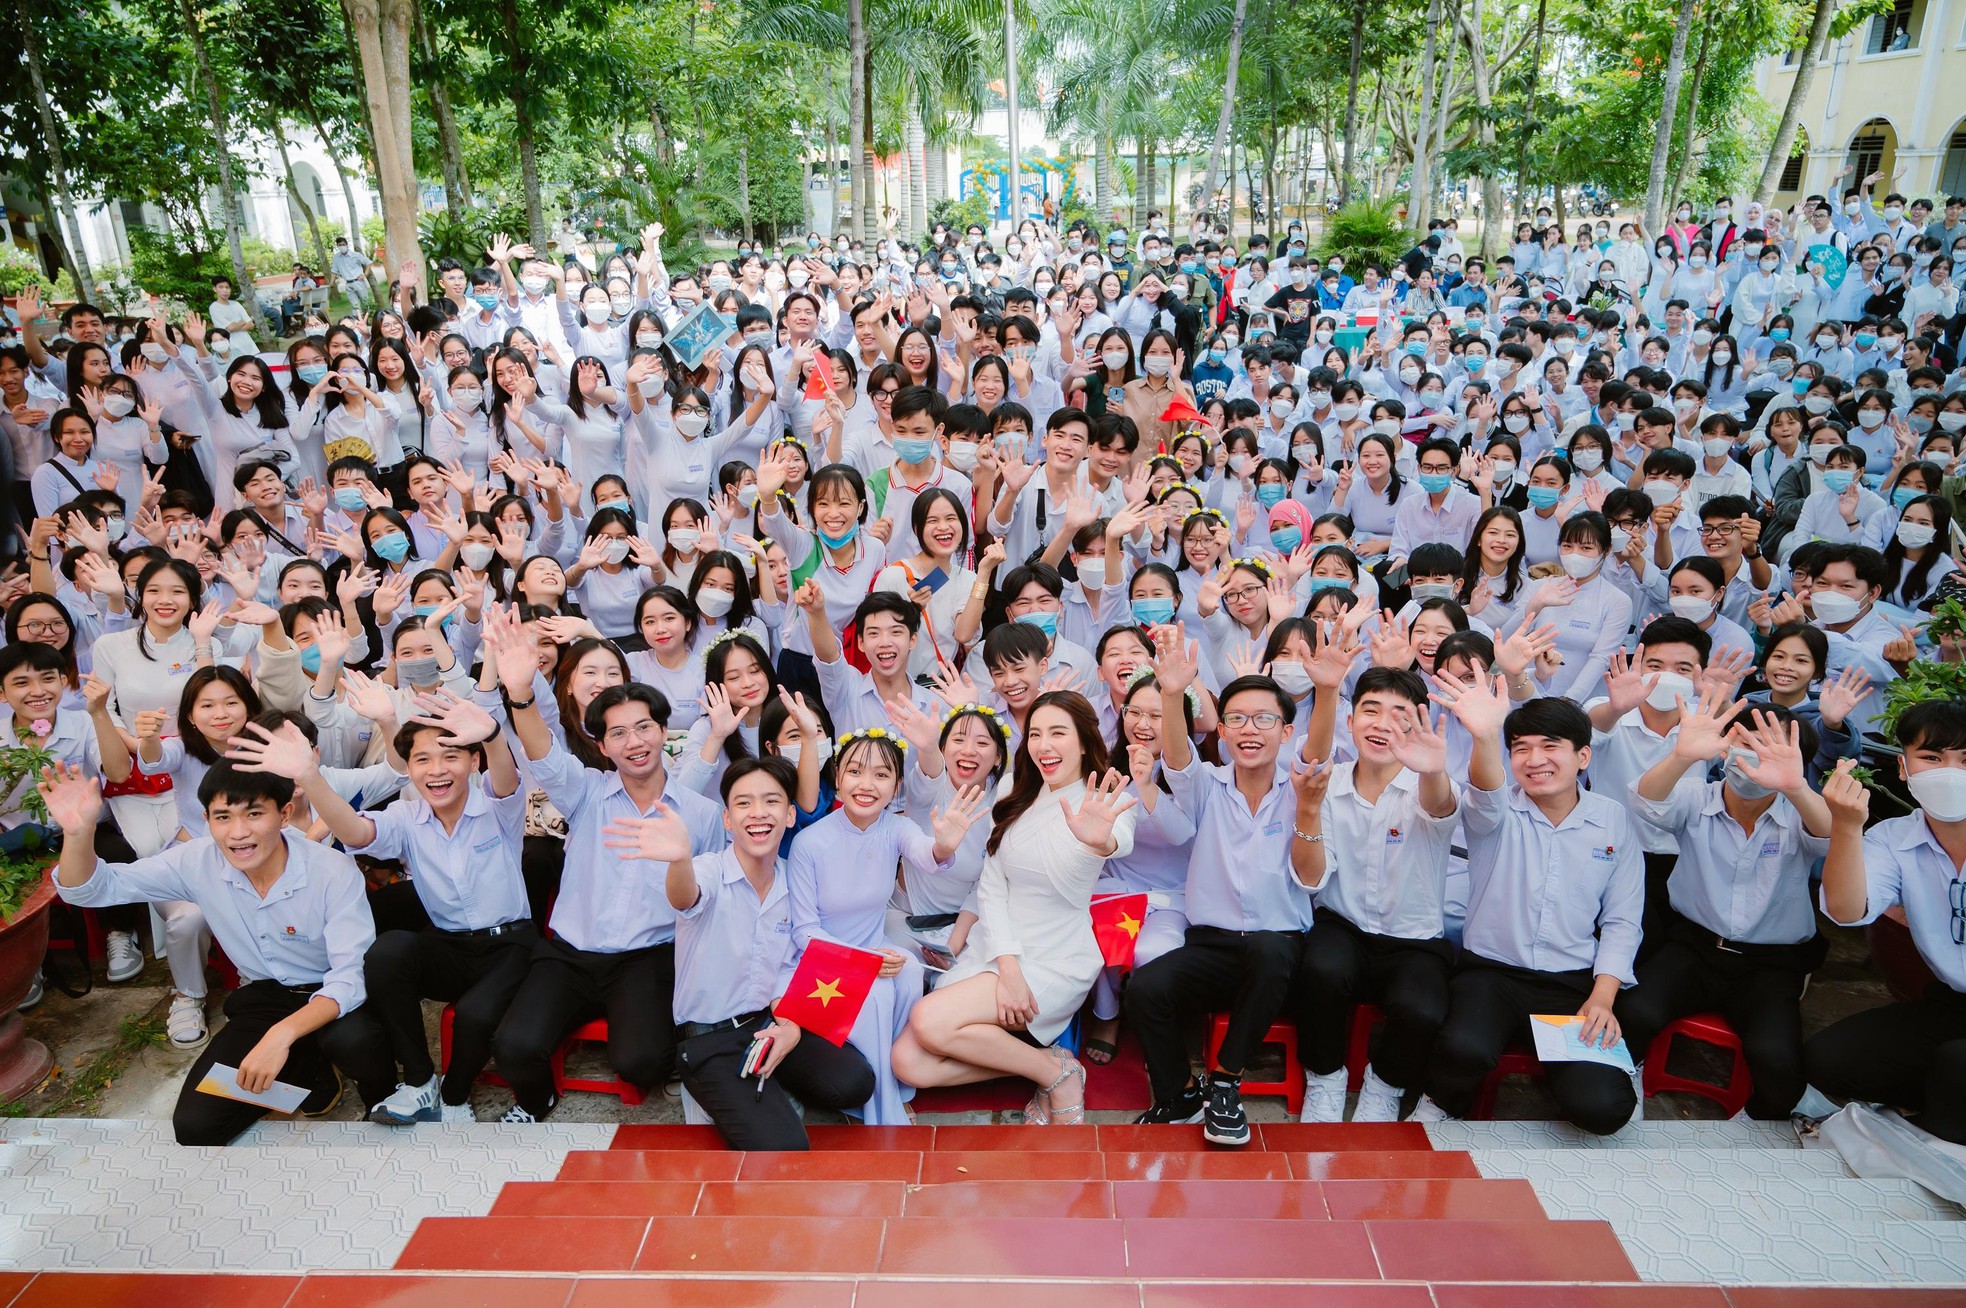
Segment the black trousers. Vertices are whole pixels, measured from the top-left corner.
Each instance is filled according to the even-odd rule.
[[[1669,937],[1677,916],[1671,908],[1668,883],[1679,856],[1675,853],[1660,853],[1646,852],[1644,856],[1645,876],[1645,889],[1641,921],[1642,935],[1637,955],[1639,961],[1646,960],[1662,946]],[[1635,1056],[1642,1056],[1635,1045]]]
[[[1184,944],[1133,972],[1126,991],[1124,1013],[1142,1046],[1156,1104],[1178,1099],[1191,1079],[1185,1028],[1196,1014],[1227,1009],[1231,1019],[1216,1062],[1220,1071],[1238,1076],[1287,1003],[1305,932],[1270,931],[1239,933],[1206,926],[1189,926]]]
[[[1966,995],[1935,981],[1920,999],[1859,1012],[1819,1032],[1804,1046],[1804,1063],[1810,1084],[1839,1098],[1881,1102],[1917,1111],[1916,1125],[1947,1141],[1966,1145]]]
[[[545,929],[550,908],[558,892],[564,869],[564,841],[557,837],[542,835],[526,835],[523,842],[521,868],[534,923],[542,933]]]
[[[1371,1065],[1382,1079],[1402,1089],[1422,1086],[1428,1058],[1446,1013],[1454,950],[1446,940],[1410,940],[1369,933],[1335,912],[1320,907],[1305,940],[1293,996],[1301,1062],[1310,1073],[1326,1076],[1345,1065],[1355,1005],[1372,1002],[1385,1013],[1385,1022],[1371,1053]]]
[[[1576,1013],[1589,995],[1594,980],[1589,969],[1557,973],[1529,970],[1466,953],[1451,983],[1449,1009],[1434,1050],[1427,1080],[1427,1093],[1441,1109],[1459,1118],[1472,1110],[1485,1080],[1512,1042],[1530,1043],[1529,1019],[1532,1014]],[[1548,1083],[1566,1121],[1595,1134],[1611,1134],[1626,1124],[1637,1107],[1636,1094],[1628,1074],[1606,1065],[1580,1062],[1558,1062],[1545,1065]]]
[[[224,1145],[231,1141],[270,1110],[199,1091],[197,1087],[214,1063],[236,1067],[276,1024],[303,1008],[312,999],[314,991],[294,989],[269,980],[251,981],[231,993],[223,1004],[226,1022],[213,1036],[186,1074],[172,1118],[176,1139],[182,1145]],[[349,1014],[294,1042],[277,1080],[313,1089],[302,1111],[324,1112],[338,1092],[336,1065],[355,1079],[366,1107],[374,1104],[393,1090],[392,1070]]]
[[[432,926],[428,913],[410,880],[404,879],[368,889],[366,893],[378,935],[394,931],[416,932],[428,929]]]
[[[434,1074],[422,1014],[422,1000],[433,999],[455,1004],[450,1056],[441,1091],[445,1104],[467,1103],[471,1085],[490,1060],[493,1034],[528,972],[538,935],[528,922],[515,932],[494,937],[452,935],[437,931],[387,931],[380,935],[365,957],[366,1004],[349,1017],[367,1027],[391,1065],[401,1067],[401,1082],[420,1086]]]
[[[675,1065],[675,1038],[673,1021],[674,947],[670,942],[621,954],[578,951],[555,937],[538,941],[525,976],[495,1032],[491,1046],[500,1073],[512,1087],[519,1106],[536,1117],[543,1117],[558,1099],[549,1059],[569,1033],[596,1017],[605,1017],[609,1027],[608,1057],[616,1076],[646,1090],[663,1084]]]
[[[702,1034],[682,1041],[676,1050],[684,1088],[712,1118],[728,1146],[741,1150],[805,1150],[810,1146],[798,1105],[840,1110],[858,1107],[874,1097],[876,1075],[864,1056],[851,1045],[836,1047],[821,1037],[806,1032],[761,1088],[756,1078],[744,1079],[739,1074],[757,1028],[767,1023],[762,1016],[743,1027]]]
[[[1800,999],[1806,975],[1821,961],[1822,947],[1818,940],[1790,946],[1742,947],[1739,953],[1717,947],[1714,934],[1677,915],[1666,939],[1636,970],[1637,985],[1620,993],[1614,1008],[1634,1059],[1644,1060],[1653,1040],[1673,1021],[1699,1012],[1719,1012],[1740,1036],[1754,1087],[1747,1109],[1758,1120],[1785,1121],[1805,1087]]]

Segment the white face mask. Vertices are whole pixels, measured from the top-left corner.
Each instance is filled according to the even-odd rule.
[[[1399,375],[1401,381],[1410,386],[1416,383],[1419,379],[1422,371],[1418,365],[1408,365],[1400,368]]]
[[[1101,558],[1087,558],[1076,565],[1079,580],[1083,586],[1089,586],[1095,589],[1103,588],[1107,581],[1105,560]]]
[[[521,281],[522,286],[526,292],[535,296],[541,294],[548,286],[550,279],[543,275],[534,274],[524,277]]]
[[[1317,445],[1307,442],[1293,445],[1291,451],[1292,457],[1300,464],[1307,464],[1319,458]]]
[[[1149,355],[1144,360],[1145,371],[1149,376],[1158,377],[1163,377],[1171,373],[1173,361],[1171,357],[1164,355]]]
[[[1527,430],[1531,424],[1531,420],[1528,414],[1518,412],[1505,415],[1503,419],[1503,424],[1506,430],[1513,434],[1519,434]]]
[[[488,565],[495,553],[495,547],[481,542],[468,542],[460,545],[459,556],[464,566],[474,571],[481,571]]]
[[[1603,454],[1595,448],[1578,448],[1572,455],[1573,466],[1580,472],[1593,473],[1603,466]]]
[[[1642,490],[1655,509],[1678,501],[1681,488],[1675,483],[1664,480],[1653,480],[1643,483]]]
[[[1690,595],[1676,595],[1669,598],[1669,608],[1674,615],[1696,623],[1702,622],[1712,615],[1715,606],[1713,601]]]
[[[143,358],[154,365],[162,365],[167,362],[169,355],[163,346],[154,342],[146,342],[139,346],[139,351]]]
[[[679,553],[687,554],[695,550],[701,539],[701,530],[694,528],[677,528],[667,534],[668,544]]]
[[[456,407],[465,411],[474,411],[480,408],[483,402],[483,390],[472,386],[471,388],[461,388],[451,393],[452,399]]]
[[[1288,398],[1279,398],[1272,401],[1270,407],[1271,414],[1280,421],[1287,420],[1295,408],[1293,404]]]
[[[802,761],[802,742],[796,741],[778,746],[778,755],[796,767]],[[821,765],[830,758],[832,753],[832,743],[830,739],[822,737],[818,743],[818,752]]]
[[[1128,352],[1124,348],[1104,350],[1101,355],[1101,360],[1108,369],[1118,371],[1124,369],[1130,357]]]
[[[674,421],[679,432],[691,439],[701,436],[708,426],[709,418],[707,414],[691,412],[676,414]]]
[[[1578,553],[1566,553],[1560,555],[1559,562],[1565,573],[1575,580],[1582,580],[1591,576],[1598,570],[1602,562],[1602,557],[1585,555]]]
[[[1518,470],[1518,465],[1511,461],[1497,461],[1492,464],[1492,475],[1496,485],[1506,485],[1512,482]]]
[[[1940,767],[1913,773],[1906,780],[1907,789],[1929,817],[1946,823],[1966,819],[1966,768]]]
[[[1812,593],[1811,605],[1818,620],[1827,625],[1841,625],[1855,619],[1863,610],[1865,602],[1838,591],[1818,589]]]
[[[1645,703],[1656,710],[1663,712],[1674,710],[1681,698],[1691,704],[1695,699],[1695,683],[1689,678],[1674,672],[1661,672],[1647,693]]]
[[[1707,457],[1716,459],[1726,457],[1732,449],[1732,442],[1726,436],[1706,438],[1702,443],[1703,451]]]
[[[663,338],[660,332],[652,330],[644,330],[637,333],[636,342],[637,347],[653,349],[660,346]]]
[[[1931,525],[1902,521],[1897,526],[1895,534],[1899,543],[1909,549],[1923,548],[1931,544],[1936,536],[1936,529]]]
[[[1620,554],[1629,547],[1632,538],[1630,533],[1627,529],[1620,527],[1612,527],[1611,532],[1612,553]]]
[[[632,311],[634,304],[634,297],[627,295],[610,296],[610,306],[614,314],[625,316]]]
[[[1373,424],[1373,429],[1376,433],[1391,437],[1397,437],[1401,430],[1401,419],[1388,417],[1375,420]]]
[[[1731,351],[1724,348],[1716,348],[1711,353],[1711,359],[1715,365],[1724,367],[1732,361],[1733,356]]]
[[[1313,683],[1309,673],[1302,662],[1297,660],[1273,660],[1270,666],[1270,676],[1285,693],[1296,699],[1312,691]]]
[[[610,540],[604,548],[604,561],[611,565],[617,565],[623,563],[629,555],[630,547],[628,540],[624,538],[615,538]]]
[[[108,417],[119,420],[130,415],[136,407],[135,401],[126,395],[112,391],[102,399],[103,409]]]
[[[974,441],[952,440],[948,446],[947,455],[948,461],[956,470],[967,472],[976,466],[979,455],[979,443]]]
[[[700,589],[695,598],[696,605],[703,614],[712,618],[720,618],[729,613],[734,604],[734,592],[706,586]]]
[[[1348,402],[1335,405],[1334,414],[1341,422],[1349,422],[1357,419],[1360,409],[1360,404]]]
[[[583,307],[583,314],[589,326],[598,327],[604,326],[609,320],[612,312],[610,305],[595,303]]]

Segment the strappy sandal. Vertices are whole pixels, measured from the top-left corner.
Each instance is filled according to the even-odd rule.
[[[1084,1065],[1061,1047],[1053,1046],[1052,1051],[1061,1061],[1061,1069],[1057,1078],[1040,1093],[1046,1104],[1045,1125],[1074,1125],[1083,1123],[1085,1111],[1084,1097],[1086,1076]],[[1079,1079],[1081,1099],[1079,1104],[1064,1109],[1051,1109],[1048,1097],[1074,1075]]]

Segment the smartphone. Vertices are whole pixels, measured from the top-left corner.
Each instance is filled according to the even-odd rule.
[[[748,1051],[740,1071],[740,1078],[747,1078],[758,1075],[768,1058],[774,1042],[773,1036],[761,1034],[755,1037]]]
[[[919,583],[933,594],[949,581],[949,577],[944,568],[938,566]]]

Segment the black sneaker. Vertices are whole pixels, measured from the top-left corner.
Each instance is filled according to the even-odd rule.
[[[1138,1124],[1191,1124],[1201,1121],[1204,1113],[1204,1102],[1201,1087],[1191,1084],[1184,1089],[1179,1098],[1172,1101],[1158,1102],[1135,1120]]]
[[[1204,1138],[1215,1145],[1238,1146],[1247,1144],[1252,1136],[1241,1100],[1239,1079],[1214,1074],[1209,1077],[1204,1122]]]

